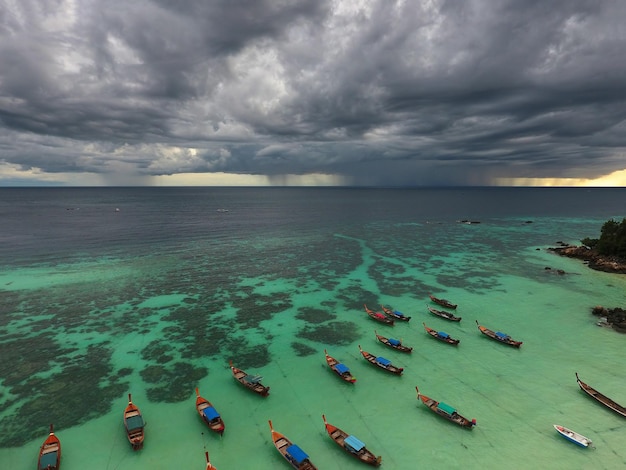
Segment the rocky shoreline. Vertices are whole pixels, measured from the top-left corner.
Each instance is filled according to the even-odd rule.
[[[561,246],[547,249],[559,255],[582,260],[592,269],[609,273],[626,274],[626,260],[621,258],[601,255],[594,250],[584,246],[575,246],[560,243]]]

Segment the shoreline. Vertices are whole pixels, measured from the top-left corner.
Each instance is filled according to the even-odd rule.
[[[554,252],[559,255],[577,259],[584,261],[589,268],[599,271],[618,274],[626,274],[626,260],[618,257],[601,255],[596,251],[585,246],[565,245],[553,248],[548,248],[548,250]]]

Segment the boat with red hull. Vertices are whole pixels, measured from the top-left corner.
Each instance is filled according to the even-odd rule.
[[[364,303],[365,310],[368,315],[374,320],[380,323],[386,324],[392,326],[394,325],[394,320],[386,315],[382,313],[374,311],[370,309]]]
[[[38,470],[59,470],[61,458],[61,444],[59,438],[55,435],[53,425],[50,424],[49,434],[40,448],[38,462]]]
[[[201,418],[210,429],[218,434],[222,435],[225,429],[225,424],[222,418],[213,405],[204,397],[200,396],[198,388],[196,388],[196,408],[198,413]]]

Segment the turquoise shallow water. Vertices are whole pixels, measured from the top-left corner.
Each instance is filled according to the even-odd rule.
[[[625,405],[623,364],[624,336],[597,326],[589,311],[593,305],[623,306],[626,277],[592,271],[578,261],[558,257],[545,250],[560,240],[571,242],[597,234],[606,213],[590,213],[588,217],[520,211],[511,214],[475,209],[481,225],[458,224],[452,211],[443,218],[437,210],[415,213],[409,207],[372,213],[371,203],[382,199],[363,192],[355,206],[365,213],[328,214],[309,197],[259,202],[272,224],[238,214],[236,197],[230,196],[228,220],[211,212],[146,211],[144,226],[173,232],[121,239],[113,223],[127,228],[140,222],[112,219],[103,227],[82,228],[86,240],[55,254],[56,244],[30,257],[14,252],[0,270],[2,380],[0,384],[1,468],[24,469],[36,467],[37,450],[53,420],[63,446],[63,469],[203,469],[205,448],[218,469],[289,469],[272,445],[267,421],[303,448],[320,469],[363,468],[327,438],[321,417],[355,435],[383,459],[383,468],[622,468],[625,462],[626,420],[595,403],[577,387],[575,375]],[[133,453],[125,438],[121,419],[129,391],[147,420],[145,449]],[[479,425],[466,431],[436,416],[416,399],[415,386],[424,394],[452,405]],[[227,421],[223,437],[212,434],[201,422],[194,408],[196,385]],[[262,374],[272,393],[265,399],[253,395],[231,379],[228,359],[249,372]],[[372,321],[363,311],[363,302],[374,308],[385,302],[413,318],[390,328]],[[431,292],[458,302],[459,325],[434,317],[425,309]],[[358,345],[405,368],[402,378],[375,369],[359,355]],[[358,380],[354,385],[343,383],[325,366],[324,348],[348,365]],[[519,351],[493,342],[479,333],[474,320],[525,342]],[[555,433],[552,424],[562,424],[592,438],[597,449],[579,449]],[[415,347],[411,356],[388,349],[375,340],[374,330]],[[436,341],[424,332],[422,322],[462,340],[457,348]],[[138,195],[134,206],[122,207],[123,216],[146,202]],[[543,269],[564,269],[564,277]],[[42,221],[31,214],[33,227]]]

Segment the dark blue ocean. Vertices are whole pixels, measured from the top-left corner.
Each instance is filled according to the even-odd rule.
[[[438,468],[622,468],[626,462],[626,420],[590,400],[578,388],[574,373],[624,406],[623,335],[597,325],[590,308],[626,306],[626,276],[591,271],[580,261],[559,257],[547,250],[561,242],[577,244],[584,237],[598,237],[605,220],[626,218],[626,189],[616,188],[437,188],[413,189],[332,188],[0,188],[0,469],[27,469],[36,467],[38,450],[52,422],[63,446],[63,469],[137,469],[204,468],[205,449],[218,469],[289,469],[271,443],[268,421],[304,449],[319,469],[351,469],[363,466],[327,438],[321,417],[355,435],[383,460],[383,469]],[[129,392],[147,420],[145,448],[134,453],[125,439],[122,416]],[[416,400],[416,385],[422,393],[454,406],[478,422],[470,432],[438,417]],[[195,387],[215,405],[227,424],[223,437],[213,434],[199,419],[195,407]],[[272,391],[267,399],[251,394],[232,379],[228,362],[261,376]],[[375,310],[386,304],[412,317],[410,322],[389,327],[376,323],[365,314],[364,303]],[[430,293],[458,302],[459,323],[449,323],[427,312]],[[358,345],[405,368],[402,378],[374,368],[360,356]],[[324,348],[347,364],[357,377],[356,384],[343,383],[325,366]],[[578,448],[557,435],[552,424],[563,424],[594,440],[596,450]],[[524,341],[519,351],[491,341],[478,331],[475,321]],[[411,355],[401,354],[376,341],[375,330],[415,347]],[[462,340],[457,348],[435,341],[424,332],[423,323]]]

